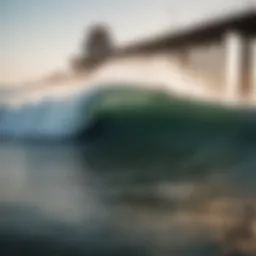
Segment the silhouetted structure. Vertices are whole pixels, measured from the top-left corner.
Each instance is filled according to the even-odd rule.
[[[91,29],[84,43],[84,48],[88,58],[91,59],[95,60],[104,58],[110,55],[113,51],[114,47],[110,32],[106,25],[96,25],[91,28]]]
[[[111,35],[110,30],[106,25],[102,24],[98,24],[91,27],[88,34],[87,33],[82,43],[82,52],[80,56],[72,60],[72,65],[75,70],[78,71],[86,69],[90,69],[94,67],[100,63],[113,54],[114,50],[114,43]]]

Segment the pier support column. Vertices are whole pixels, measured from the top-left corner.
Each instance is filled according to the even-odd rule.
[[[250,77],[252,89],[252,100],[256,100],[256,39],[253,39],[251,45],[251,67],[250,69],[251,73]]]
[[[242,35],[237,32],[229,32],[226,36],[225,40],[226,56],[226,96],[229,101],[234,101],[238,100],[243,99],[245,95],[248,95],[249,91],[249,45],[247,40]]]

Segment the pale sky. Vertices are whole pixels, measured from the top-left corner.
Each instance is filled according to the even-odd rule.
[[[256,3],[256,0],[144,0],[0,0],[0,30],[1,34],[0,47],[0,83],[16,82],[39,78],[51,72],[62,69],[68,66],[68,59],[79,51],[80,41],[89,25],[95,22],[105,22],[113,29],[114,39],[120,44],[131,41],[140,37],[149,36],[185,24],[189,24],[197,20],[204,19],[222,12],[238,10],[252,3]]]

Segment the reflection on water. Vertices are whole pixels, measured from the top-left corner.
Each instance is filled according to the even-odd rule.
[[[114,142],[110,143],[84,145],[34,145],[1,144],[0,149],[0,228],[1,246],[5,253],[0,255],[19,255],[24,252],[28,255],[175,255],[223,255],[222,250],[228,250],[225,243],[226,235],[245,215],[245,206],[255,207],[256,187],[255,189],[256,176],[254,172],[256,164],[252,153],[247,152],[244,159],[234,165],[229,161],[219,161],[223,165],[216,165],[216,159],[226,158],[220,148],[211,153],[204,151],[179,160],[177,156],[169,159],[172,154],[165,148],[154,149],[147,147],[142,151],[148,155],[144,157],[138,146],[129,147],[128,142],[122,147]],[[256,241],[251,237],[243,245],[252,251]],[[203,159],[208,159],[207,172],[195,171],[203,163]],[[255,217],[251,218],[248,229],[255,227]],[[179,167],[179,173],[173,170]],[[214,168],[210,168],[210,162]]]

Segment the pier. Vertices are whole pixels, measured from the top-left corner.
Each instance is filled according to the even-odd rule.
[[[195,76],[202,78],[211,89],[217,91],[227,99],[231,101],[244,101],[256,99],[256,9],[252,7],[250,10],[206,21],[187,28],[165,33],[161,36],[155,37],[151,39],[143,40],[118,48],[107,57],[97,59],[96,64],[100,64],[104,61],[120,59],[139,56],[152,57],[163,54],[169,58],[171,62],[177,63],[184,72],[188,71]],[[87,63],[91,63],[91,59],[86,59]]]

